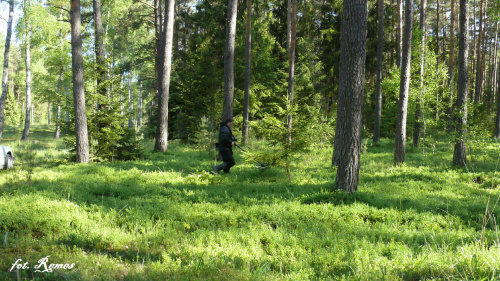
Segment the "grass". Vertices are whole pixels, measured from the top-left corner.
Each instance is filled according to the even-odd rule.
[[[216,176],[209,173],[215,159],[210,154],[195,147],[171,142],[166,153],[152,153],[152,140],[143,142],[146,152],[143,159],[127,162],[76,164],[68,162],[69,153],[60,140],[52,140],[52,127],[34,127],[30,142],[19,142],[20,130],[7,127],[2,143],[13,147],[17,159],[14,170],[0,171],[0,237],[7,242],[0,246],[0,280],[496,280],[500,279],[500,242],[497,223],[500,175],[498,169],[500,150],[497,143],[491,141],[475,147],[469,154],[473,160],[467,169],[451,168],[452,144],[436,143],[424,149],[408,148],[406,165],[392,167],[393,145],[388,139],[379,144],[364,143],[359,189],[353,196],[333,190],[335,171],[330,165],[332,152],[331,147],[319,149],[301,157],[292,167],[292,180],[288,179],[285,169],[278,167],[258,170],[245,160],[241,151],[235,153],[237,163],[231,174]],[[75,264],[72,269],[56,269],[51,272],[34,272],[39,260],[50,255],[48,264]],[[28,262],[30,268],[9,271],[17,259]],[[251,151],[262,149],[258,142],[246,148]]]

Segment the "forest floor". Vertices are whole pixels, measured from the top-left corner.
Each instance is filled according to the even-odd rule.
[[[319,147],[293,162],[290,180],[284,168],[275,166],[257,170],[241,151],[235,150],[236,165],[229,174],[215,175],[210,173],[214,160],[213,153],[172,141],[166,153],[152,153],[153,140],[144,140],[145,155],[139,161],[75,164],[67,160],[70,155],[62,140],[53,140],[53,126],[35,126],[28,142],[19,142],[20,129],[7,128],[1,145],[11,145],[16,155],[15,169],[0,171],[0,280],[424,280],[500,280],[500,241],[496,219],[500,214],[500,171],[500,144],[491,140],[469,145],[469,166],[465,169],[451,167],[454,144],[428,141],[425,149],[408,147],[406,164],[398,167],[392,166],[394,144],[387,139],[378,144],[363,141],[359,189],[351,195],[333,190],[335,171],[331,166],[332,146]],[[255,143],[246,149],[255,152],[265,146]]]

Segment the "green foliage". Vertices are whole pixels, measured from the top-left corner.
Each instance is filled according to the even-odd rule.
[[[301,154],[307,152],[310,147],[312,140],[309,136],[307,129],[309,126],[309,121],[297,114],[299,104],[290,105],[285,96],[282,100],[286,107],[282,107],[278,104],[273,105],[277,112],[275,115],[266,114],[264,118],[259,121],[255,126],[256,133],[257,137],[264,138],[269,142],[273,152],[266,151],[269,155],[260,159],[256,155],[249,157],[253,160],[257,160],[264,163],[273,164],[284,163],[290,178],[290,166],[292,162],[300,158]],[[293,115],[293,123],[291,131],[288,127],[287,120],[287,115]],[[271,163],[268,162],[270,157],[274,158]],[[277,158],[281,159],[281,161],[275,160]],[[274,116],[280,116],[280,119]]]
[[[421,36],[421,30],[415,29],[412,44],[412,52],[411,71],[410,88],[408,100],[407,123],[407,132],[412,132],[415,119],[415,109],[418,101],[421,105],[423,113],[423,120],[421,120],[425,125],[426,132],[437,136],[442,130],[448,126],[447,120],[445,115],[449,104],[448,96],[449,88],[442,86],[448,77],[447,71],[447,66],[441,62],[438,66],[435,53],[426,45],[423,50],[424,52],[422,55]],[[385,137],[392,137],[395,135],[398,110],[398,103],[400,87],[400,70],[397,66],[393,66],[383,80],[382,85],[383,98],[381,130],[381,135]],[[423,86],[420,85],[420,64],[423,55],[424,61]]]
[[[211,120],[207,116],[203,116],[200,121],[198,129],[195,134],[194,140],[198,147],[204,150],[213,151],[214,145],[218,140],[218,133],[219,127],[217,123]]]
[[[140,146],[140,142],[143,138],[140,132],[133,128],[128,128],[124,126],[126,116],[122,116],[119,111],[119,107],[116,103],[109,106],[103,104],[102,110],[96,111],[92,118],[88,120],[89,148],[92,160],[97,162],[104,161],[127,160],[133,160],[142,157],[144,152]],[[64,142],[70,152],[75,153],[76,145],[76,139],[74,133],[74,117],[72,117],[69,123],[70,133],[64,138]],[[70,158],[75,159],[76,155],[74,153]]]
[[[17,105],[17,103],[15,99],[14,93],[13,93],[9,91],[7,98],[5,102],[5,122],[7,125],[14,126],[20,124],[20,120],[24,120],[21,118],[23,118],[21,110]]]

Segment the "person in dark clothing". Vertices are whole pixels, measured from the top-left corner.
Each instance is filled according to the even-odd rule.
[[[218,175],[220,170],[224,170],[225,173],[229,173],[231,168],[235,165],[235,161],[233,155],[232,147],[237,139],[233,136],[231,128],[232,128],[234,122],[232,118],[228,118],[220,123],[220,127],[218,148],[221,156],[224,163],[214,167],[212,172]]]

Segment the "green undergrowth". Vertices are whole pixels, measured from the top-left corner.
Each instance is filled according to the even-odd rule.
[[[362,151],[359,190],[351,195],[333,189],[335,170],[331,166],[332,147],[318,148],[293,160],[290,180],[285,169],[279,165],[257,170],[246,154],[235,149],[236,166],[227,174],[217,176],[210,173],[214,160],[214,154],[172,140],[166,153],[152,153],[153,140],[144,140],[145,155],[137,161],[82,164],[69,163],[70,155],[61,140],[52,140],[52,127],[34,127],[30,142],[18,142],[19,129],[8,128],[1,143],[12,146],[16,155],[15,169],[0,172],[0,237],[2,241],[0,256],[0,280],[496,280],[500,279],[500,242],[496,218],[500,213],[497,203],[500,197],[499,144],[491,141],[475,147],[468,153],[472,159],[466,169],[452,167],[452,143],[437,143],[421,148],[408,147],[406,165],[393,167],[393,145],[388,139],[376,144],[365,141]],[[56,269],[51,272],[35,272],[34,266],[47,255],[51,264],[75,264],[72,269]],[[273,149],[261,142],[256,142],[246,147],[248,153]],[[29,263],[29,268],[9,271],[18,258]]]

